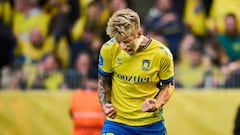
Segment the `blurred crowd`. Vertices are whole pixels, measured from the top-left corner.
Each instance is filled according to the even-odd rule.
[[[149,1],[117,0],[0,0],[0,67],[1,71],[0,80],[0,89],[31,90],[38,89],[57,90],[62,90],[83,88],[84,89],[97,89],[97,78],[98,58],[100,47],[110,38],[106,35],[105,28],[109,17],[117,10],[128,7],[139,11],[139,5]],[[147,12],[141,19],[144,34],[160,41],[169,47],[174,56],[175,68],[175,79],[177,88],[206,88],[210,89],[219,88],[240,88],[240,14],[239,10],[240,0],[180,0],[152,0],[152,5],[149,7],[140,6],[140,9],[144,7]]]

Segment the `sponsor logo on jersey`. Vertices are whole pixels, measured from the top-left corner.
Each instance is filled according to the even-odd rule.
[[[150,81],[150,77],[145,76],[131,75],[126,75],[115,72],[115,75],[122,80],[125,80],[131,83],[149,83]]]
[[[103,66],[104,62],[102,55],[100,53],[99,60],[98,66],[99,64],[99,66]]]

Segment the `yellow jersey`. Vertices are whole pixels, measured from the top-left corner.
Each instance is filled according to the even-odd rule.
[[[172,54],[166,46],[159,42],[153,39],[149,39],[149,40],[145,47],[132,56],[129,55],[122,49],[114,38],[105,43],[102,47],[100,52],[98,72],[104,76],[108,76],[112,75],[112,83],[111,102],[115,107],[118,113],[115,119],[106,118],[109,120],[117,122],[123,123],[134,126],[140,126],[153,123],[159,121],[163,119],[159,111],[151,112],[142,112],[141,107],[146,98],[155,98],[158,94],[160,89],[161,83],[167,83],[173,81],[174,71]]]

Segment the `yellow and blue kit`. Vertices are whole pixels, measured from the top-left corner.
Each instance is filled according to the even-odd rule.
[[[141,126],[150,124],[164,120],[160,112],[161,111],[149,112],[142,112],[141,107],[146,98],[155,98],[158,94],[160,89],[161,83],[168,83],[173,81],[174,73],[173,60],[172,55],[168,48],[164,45],[156,40],[149,38],[149,40],[146,44],[145,47],[140,50],[134,55],[131,56],[126,53],[126,51],[122,50],[117,41],[113,38],[105,43],[102,47],[100,52],[98,72],[104,76],[112,76],[112,80],[111,103],[115,106],[117,113],[116,119],[107,118],[108,121],[113,121],[118,123],[122,123],[126,124],[130,126]]]

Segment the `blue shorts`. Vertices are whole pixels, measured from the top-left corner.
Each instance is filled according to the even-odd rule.
[[[107,120],[105,120],[104,125],[102,130],[101,135],[166,135],[166,130],[163,121],[156,122],[148,125],[140,126],[131,126],[124,124],[111,121]]]

